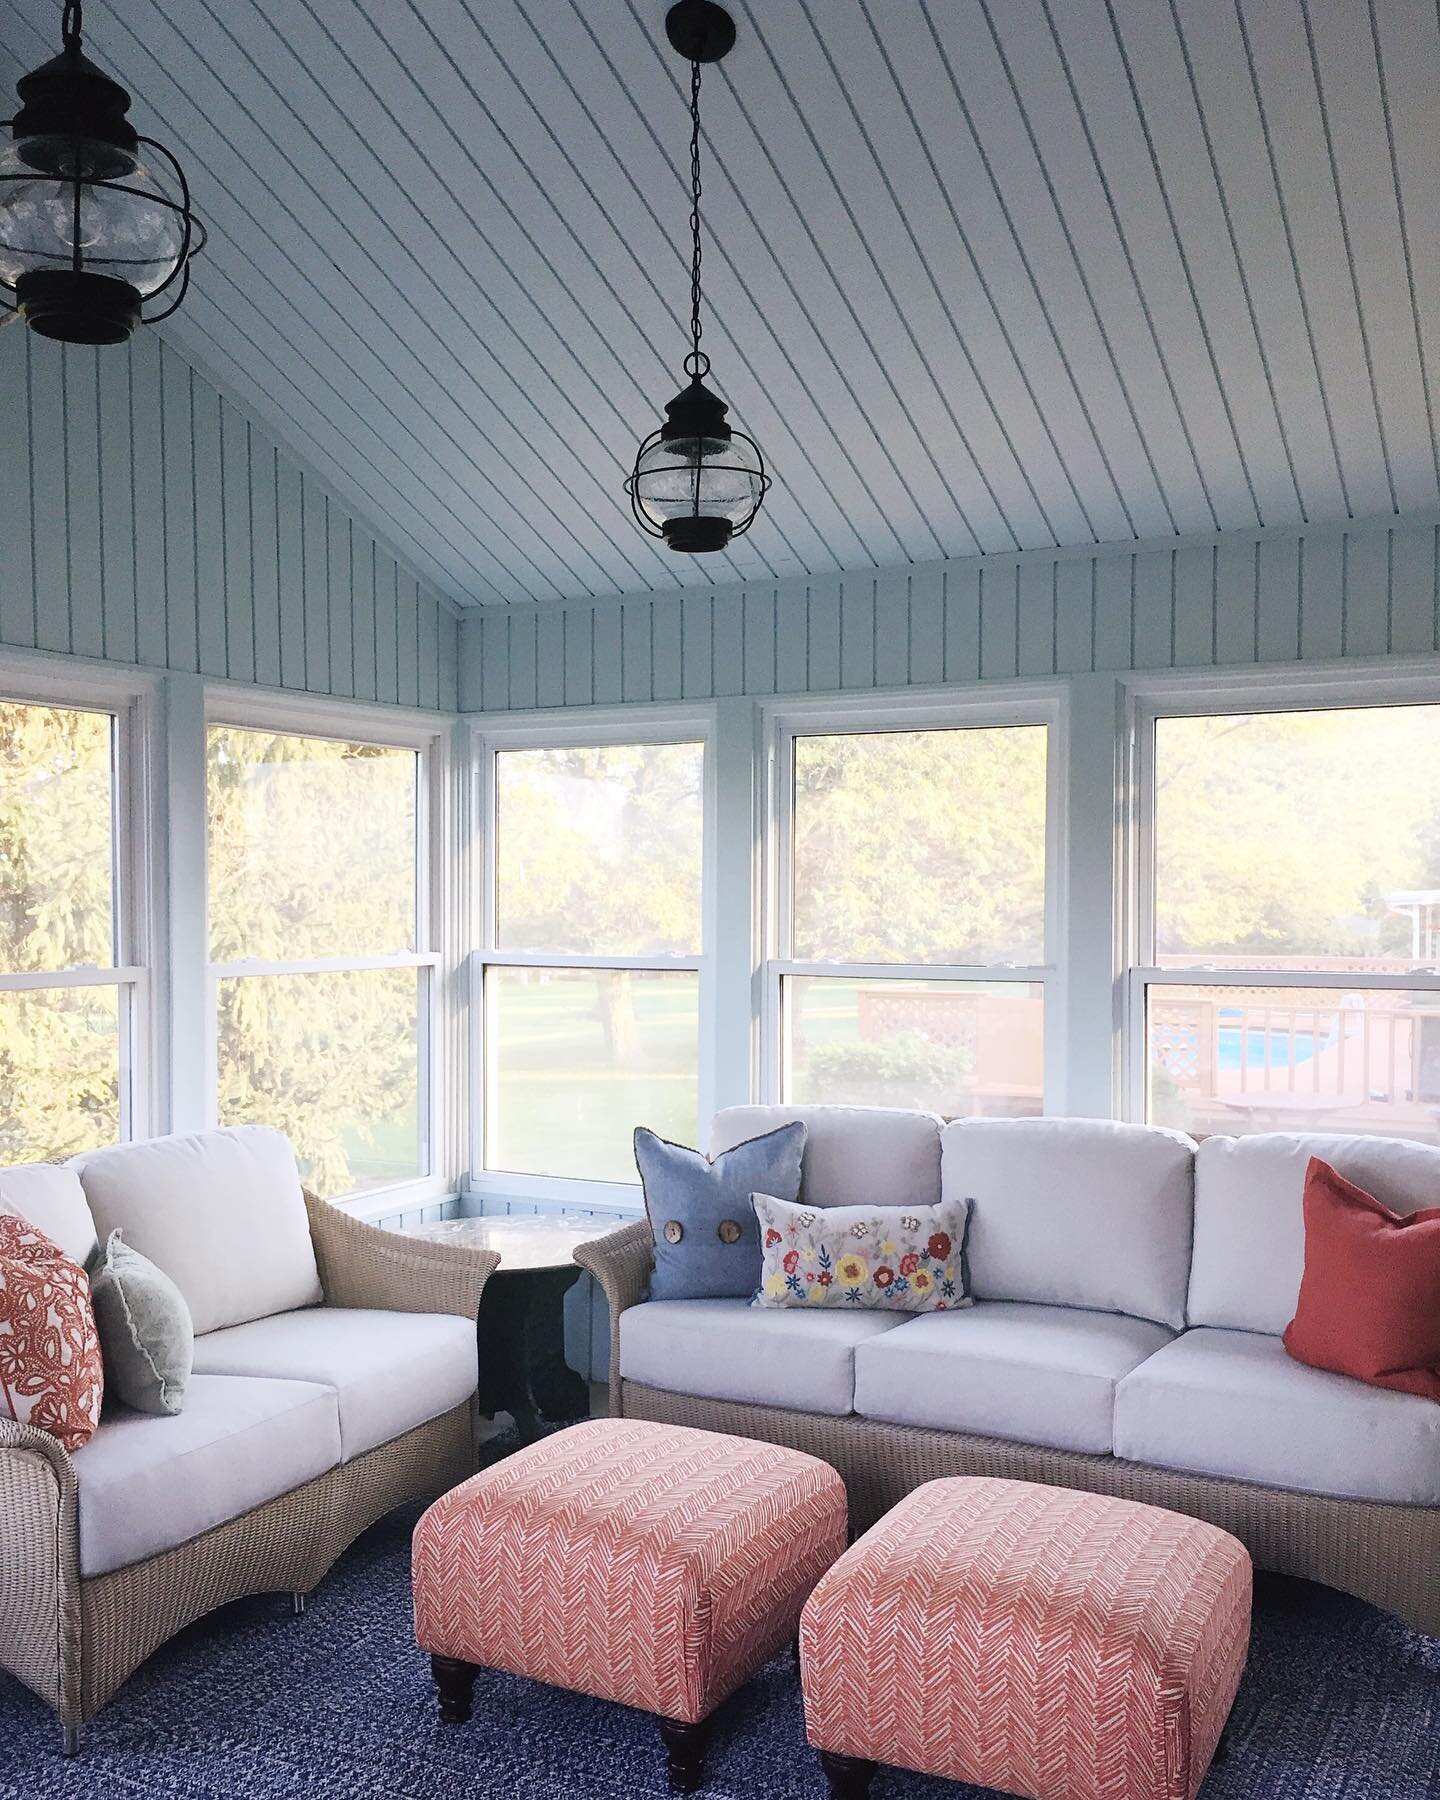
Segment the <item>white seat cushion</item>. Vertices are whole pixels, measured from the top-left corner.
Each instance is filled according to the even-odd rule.
[[[289,1142],[279,1131],[247,1126],[165,1137],[96,1152],[74,1160],[101,1242],[118,1226],[126,1243],[156,1263],[178,1286],[188,1305],[197,1334],[319,1302],[322,1295],[299,1178]]]
[[[1163,1128],[1089,1119],[955,1120],[943,1133],[942,1183],[947,1200],[974,1200],[967,1251],[971,1290],[978,1299],[1010,1300],[1126,1313],[1181,1328],[1184,1324],[1193,1224],[1193,1139]]]
[[[1319,1157],[1401,1215],[1440,1203],[1440,1148],[1395,1139],[1327,1134],[1259,1134],[1245,1138],[1210,1137],[1200,1144],[1196,1157],[1194,1250],[1187,1315],[1192,1325],[1281,1334],[1294,1316],[1304,1259],[1303,1186],[1309,1159]]]
[[[793,1121],[803,1121],[807,1128],[799,1199],[813,1206],[933,1205],[940,1200],[940,1117],[929,1112],[875,1107],[808,1105],[744,1105],[721,1110],[713,1119],[709,1151],[711,1156]]]
[[[464,1403],[476,1390],[478,1365],[475,1321],[451,1315],[321,1307],[269,1317],[215,1332],[197,1340],[194,1366],[197,1373],[291,1378],[324,1385],[337,1394],[343,1460],[348,1461]]]
[[[16,1214],[39,1229],[68,1256],[84,1266],[99,1246],[95,1226],[79,1178],[71,1167],[41,1164],[0,1168],[0,1213]]]
[[[620,1366],[622,1377],[672,1392],[835,1415],[848,1414],[853,1408],[855,1347],[901,1326],[897,1315],[858,1311],[758,1309],[737,1298],[646,1302],[626,1310],[620,1318]]]
[[[1168,1468],[1337,1497],[1433,1506],[1440,1504],[1440,1406],[1422,1397],[1375,1388],[1350,1378],[1311,1368],[1290,1359],[1278,1337],[1201,1327],[1179,1337],[1119,1383],[1115,1412],[1115,1455]]]
[[[336,1393],[326,1387],[306,1382],[198,1376],[189,1383],[184,1410],[176,1416],[146,1415],[125,1410],[106,1416],[95,1436],[73,1456],[78,1482],[80,1573],[90,1578],[156,1555],[286,1492],[338,1465],[341,1456]]]
[[[1007,1302],[981,1302],[972,1309],[921,1316],[884,1338],[860,1346],[856,1353],[855,1412],[880,1421],[1009,1438],[1077,1452],[1110,1453],[1114,1399],[1116,1383],[1171,1338],[1168,1329],[1155,1323],[1118,1314]]]

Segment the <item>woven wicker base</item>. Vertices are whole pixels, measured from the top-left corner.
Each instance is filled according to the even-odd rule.
[[[841,1472],[849,1492],[852,1532],[864,1530],[921,1482],[958,1475],[987,1475],[1073,1487],[1157,1505],[1212,1522],[1240,1538],[1260,1568],[1325,1583],[1381,1607],[1427,1633],[1440,1636],[1440,1510],[1318,1496],[1187,1474],[1107,1457],[1052,1450],[1013,1441],[881,1423],[853,1416],[835,1417],[674,1394],[627,1380],[619,1382],[620,1410],[624,1416],[726,1432],[794,1447],[823,1459]]]
[[[408,1500],[433,1497],[464,1480],[475,1469],[475,1419],[469,1402],[169,1551],[94,1579],[61,1580],[54,1562],[27,1595],[10,1591],[22,1627],[0,1643],[0,1662],[56,1710],[64,1727],[78,1727],[92,1717],[151,1652],[185,1625],[233,1599],[266,1591],[308,1593],[355,1538],[390,1509]],[[37,1458],[37,1521],[18,1545],[54,1557],[58,1539],[53,1484],[47,1497]],[[11,1481],[24,1470],[24,1458],[10,1458]],[[67,1496],[73,1537],[73,1494]]]
[[[83,1723],[95,1714],[142,1661],[186,1624],[233,1599],[262,1592],[310,1592],[354,1538],[387,1512],[407,1500],[436,1496],[465,1479],[475,1468],[472,1408],[468,1403],[184,1544],[149,1559],[80,1584],[83,1647],[78,1717],[61,1723]]]

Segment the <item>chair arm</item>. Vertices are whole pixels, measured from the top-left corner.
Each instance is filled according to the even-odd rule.
[[[0,1419],[0,1667],[4,1667],[56,1710],[67,1727],[80,1724],[80,1616],[75,1469],[68,1451],[50,1434],[9,1419]]]
[[[621,1390],[619,1340],[620,1317],[622,1312],[645,1298],[654,1261],[654,1239],[649,1219],[639,1219],[601,1237],[578,1245],[573,1252],[574,1261],[591,1274],[603,1290],[609,1306],[611,1332],[609,1373],[611,1417],[621,1417]]]
[[[337,1307],[452,1314],[477,1318],[485,1281],[500,1263],[499,1252],[410,1237],[363,1223],[307,1191],[304,1195],[325,1304]]]

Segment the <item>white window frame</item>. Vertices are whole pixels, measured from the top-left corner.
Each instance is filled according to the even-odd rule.
[[[475,786],[472,807],[479,864],[477,936],[469,957],[470,1073],[470,1170],[465,1190],[489,1207],[515,1201],[540,1210],[603,1212],[637,1217],[643,1210],[638,1181],[621,1183],[486,1169],[485,1164],[486,1116],[495,1101],[492,1089],[495,1073],[488,1049],[484,986],[487,967],[606,969],[695,973],[698,978],[698,1112],[702,1129],[713,1110],[716,1085],[716,870],[717,866],[716,709],[708,705],[587,709],[582,718],[569,711],[474,719],[471,727],[471,759]],[[701,941],[698,955],[619,956],[505,950],[496,946],[496,756],[513,750],[656,745],[699,741],[703,752],[702,797]]]
[[[218,1123],[218,983],[225,978],[401,968],[429,971],[419,993],[418,1071],[421,1175],[330,1198],[337,1207],[362,1218],[382,1218],[430,1204],[454,1193],[453,1146],[457,1140],[458,1074],[452,1053],[453,982],[444,979],[455,960],[456,909],[450,876],[455,836],[450,723],[444,716],[312,697],[301,698],[217,683],[206,687],[201,781],[208,818],[208,740],[212,725],[413,750],[419,759],[416,793],[416,949],[406,953],[287,959],[245,958],[218,964],[209,960],[207,828],[204,939],[206,950],[206,1122]]]
[[[1148,1100],[1147,999],[1149,987],[1217,986],[1295,988],[1343,986],[1347,989],[1440,992],[1440,969],[1422,965],[1404,973],[1346,972],[1342,982],[1311,971],[1268,971],[1241,968],[1161,967],[1154,963],[1155,870],[1155,721],[1165,718],[1440,704],[1440,677],[1432,660],[1391,659],[1350,670],[1229,670],[1223,677],[1184,675],[1130,678],[1125,681],[1126,865],[1122,891],[1122,938],[1126,953],[1123,1049],[1123,1118],[1144,1123]]]
[[[1069,745],[1069,696],[1063,683],[1008,683],[964,690],[929,690],[851,698],[784,699],[763,708],[766,814],[762,879],[764,946],[760,1081],[763,1100],[778,1104],[783,1093],[784,1053],[783,981],[790,976],[823,976],[862,979],[1032,983],[1043,988],[1043,1110],[1062,1111],[1065,1082],[1065,970],[1061,947],[1065,943]],[[1036,725],[1047,727],[1044,960],[1037,964],[913,964],[799,960],[794,957],[792,936],[794,751],[796,737]]]
[[[154,823],[161,724],[161,679],[42,654],[6,653],[0,656],[0,698],[17,704],[110,714],[115,722],[112,737],[112,903],[113,967],[87,965],[43,972],[0,973],[0,992],[89,987],[119,989],[119,1143],[150,1136],[155,1128],[157,1101],[166,1083],[163,1038],[157,1027],[163,871]]]

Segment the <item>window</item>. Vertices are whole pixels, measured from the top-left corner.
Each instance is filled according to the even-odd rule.
[[[336,1197],[424,1176],[430,1168],[429,1074],[433,985],[439,958],[430,950],[426,755],[418,749],[214,723],[207,732],[209,926],[215,1031],[216,1115],[221,1124],[264,1123],[288,1133],[308,1185]]]
[[[780,822],[783,850],[778,960],[771,965],[771,1003],[778,1014],[778,1091],[783,1100],[920,1107],[954,1115],[1017,1116],[1041,1112],[1044,1098],[1044,1029],[1047,982],[1048,726],[1039,722],[826,732],[781,730],[781,761],[786,772]]]
[[[139,1095],[144,984],[130,902],[133,883],[120,880],[128,838],[117,771],[121,740],[131,729],[127,713],[0,700],[0,1161],[9,1164],[67,1156],[126,1138],[145,1111]]]
[[[688,734],[674,741],[575,743],[493,740],[486,747],[485,947],[476,959],[483,1073],[479,1164],[503,1175],[631,1183],[636,1180],[631,1141],[634,1126],[643,1122],[667,1138],[694,1144],[700,1124],[702,987],[705,983],[705,742]]]
[[[1142,718],[1142,966],[1133,975],[1132,1015],[1146,1118],[1200,1135],[1280,1129],[1369,1132],[1434,1139],[1440,1119],[1440,705],[1400,705]]]

